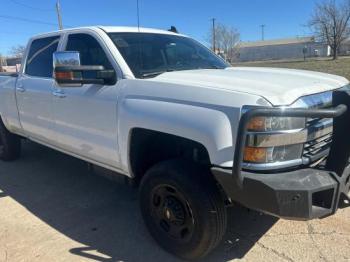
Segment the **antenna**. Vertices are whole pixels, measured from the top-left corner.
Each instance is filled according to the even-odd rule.
[[[138,30],[140,33],[140,22],[139,7],[139,0],[135,0],[137,1],[137,22]]]
[[[176,27],[175,26],[171,26],[171,28],[167,30],[174,33],[176,33],[178,34],[179,33]]]
[[[216,52],[216,32],[215,23],[216,19],[214,18],[211,19],[212,23],[212,47],[214,52]]]

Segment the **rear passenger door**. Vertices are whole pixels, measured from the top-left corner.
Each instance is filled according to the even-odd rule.
[[[24,66],[23,73],[18,80],[16,86],[16,95],[20,121],[25,134],[34,139],[47,143],[52,143],[55,139],[53,136],[53,127],[52,96],[54,80],[53,79],[53,53],[57,50],[60,38],[58,35],[44,38],[35,39],[31,42]]]

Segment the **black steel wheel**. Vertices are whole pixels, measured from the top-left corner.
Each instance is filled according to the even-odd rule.
[[[146,225],[154,239],[167,251],[185,259],[197,259],[205,256],[219,244],[226,229],[226,210],[224,205],[224,201],[216,185],[216,181],[212,177],[207,169],[186,161],[177,159],[162,162],[157,164],[148,170],[142,180],[140,188],[140,207]]]
[[[184,241],[189,241],[193,233],[194,227],[194,220],[191,208],[188,202],[182,193],[178,191],[175,187],[166,184],[162,184],[152,190],[151,201],[150,205],[151,209],[150,211],[155,220],[158,221],[158,225],[160,230],[162,230],[170,236],[171,238]]]

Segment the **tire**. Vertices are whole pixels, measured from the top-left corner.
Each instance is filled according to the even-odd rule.
[[[205,256],[213,250],[220,242],[226,230],[227,220],[227,216],[223,198],[216,185],[216,182],[207,169],[198,166],[184,160],[169,160],[157,164],[147,171],[141,182],[140,191],[140,206],[143,218],[148,229],[155,240],[167,251],[175,255],[184,259],[191,260],[201,258]]]
[[[6,128],[1,120],[0,121],[0,159],[4,161],[12,161],[17,159],[20,157],[21,149],[21,139],[20,137],[9,132]]]

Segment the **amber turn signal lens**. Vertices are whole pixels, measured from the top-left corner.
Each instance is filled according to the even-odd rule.
[[[267,148],[261,148],[249,147],[245,147],[244,154],[244,161],[247,162],[261,163],[265,163],[267,159]]]
[[[74,72],[55,72],[55,78],[61,80],[67,80],[65,79],[72,80],[74,78],[73,73]]]
[[[265,127],[266,123],[265,122],[266,118],[264,117],[255,117],[251,119],[248,124],[247,129],[253,131],[265,131]]]

